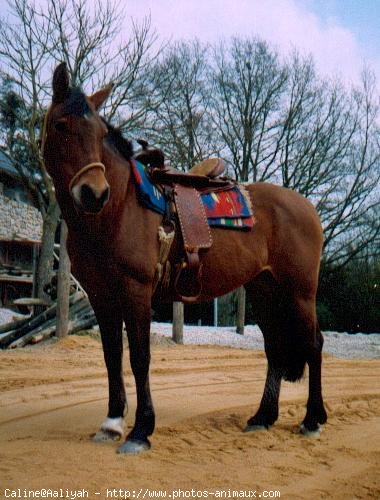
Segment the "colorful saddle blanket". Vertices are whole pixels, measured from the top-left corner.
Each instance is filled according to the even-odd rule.
[[[201,193],[201,197],[210,226],[215,226],[238,229],[250,229],[254,226],[254,221],[248,195],[243,187],[234,186],[225,190],[207,193]],[[141,203],[150,209],[164,215],[166,203],[166,199],[164,195],[157,186],[151,183],[145,171],[145,166],[138,161],[131,159],[132,170],[138,187],[138,195]]]

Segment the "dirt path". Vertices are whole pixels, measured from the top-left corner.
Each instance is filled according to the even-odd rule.
[[[261,352],[219,347],[174,346],[168,345],[154,346],[151,381],[157,419],[157,425],[151,452],[135,457],[120,456],[115,453],[117,443],[98,445],[88,439],[105,416],[107,403],[107,383],[100,344],[95,339],[74,336],[54,345],[0,352],[0,499],[15,492],[23,498],[30,491],[50,487],[69,499],[73,490],[88,491],[90,498],[107,498],[107,490],[119,498],[127,491],[130,498],[148,498],[156,489],[174,497],[173,491],[181,490],[187,498],[205,496],[223,490],[225,497],[232,498],[233,491],[256,491],[256,497],[267,492],[279,491],[282,498],[298,499],[331,498],[380,498],[379,470],[380,460],[380,360],[345,360],[324,356],[324,391],[329,417],[320,437],[312,439],[298,435],[298,424],[303,418],[307,392],[307,379],[297,384],[283,383],[279,421],[270,431],[248,434],[240,432],[258,405],[264,384],[265,358]],[[130,408],[127,423],[131,425],[135,407],[134,384],[129,369],[125,369]]]

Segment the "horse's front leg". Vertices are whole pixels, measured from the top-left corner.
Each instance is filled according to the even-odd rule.
[[[120,439],[124,432],[124,411],[126,404],[126,396],[123,377],[122,364],[123,351],[122,332],[122,315],[119,303],[114,294],[112,297],[105,297],[103,288],[102,300],[98,301],[99,294],[90,300],[92,305],[100,328],[104,357],[108,375],[109,395],[108,412],[107,417],[102,423],[100,429],[95,435],[93,440],[97,442],[101,442]]]
[[[134,281],[128,283],[127,291],[129,295],[125,298],[124,317],[128,336],[131,368],[135,379],[136,386],[137,404],[135,422],[124,444],[118,448],[118,453],[133,454],[139,453],[150,448],[150,443],[148,437],[153,433],[155,425],[155,416],[150,392],[149,379],[150,351],[151,294],[151,289],[150,285],[145,285]]]

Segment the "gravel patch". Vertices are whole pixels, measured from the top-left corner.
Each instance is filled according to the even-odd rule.
[[[234,327],[220,327],[198,326],[184,325],[184,344],[206,345],[205,344],[229,346],[238,348],[264,350],[263,336],[260,330],[257,326],[249,325],[245,325],[244,335],[237,334]],[[327,331],[323,333],[325,341],[324,346],[324,351],[340,358],[380,358],[380,334],[367,334],[359,333],[355,334],[341,333]],[[170,338],[172,334],[172,325],[169,323],[157,323],[153,322],[151,326],[151,332],[155,334]]]
[[[258,326],[246,325],[244,335],[237,334],[235,327],[217,327],[184,325],[184,344],[207,345],[205,344],[227,346],[245,349],[249,349],[264,350],[264,346],[262,334]],[[325,341],[324,346],[324,351],[340,358],[380,358],[380,334],[365,334],[361,333],[353,334],[323,331]],[[172,329],[172,323],[161,323],[153,322],[151,326],[151,332],[154,343],[171,343]],[[8,323],[25,316],[16,313],[8,309],[0,308],[0,325]]]

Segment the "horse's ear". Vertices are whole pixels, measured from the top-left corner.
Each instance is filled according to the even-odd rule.
[[[65,62],[63,62],[57,66],[54,72],[53,77],[53,103],[57,104],[61,103],[66,98],[69,88],[69,75],[67,70],[67,66]]]
[[[100,107],[106,100],[110,94],[113,88],[113,84],[111,82],[110,84],[104,87],[100,90],[95,93],[91,96],[87,97],[94,106],[97,111]]]

